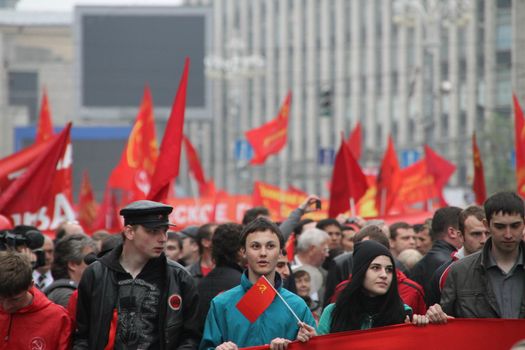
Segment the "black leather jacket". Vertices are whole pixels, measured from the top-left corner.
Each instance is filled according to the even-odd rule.
[[[73,349],[103,350],[106,345],[114,308],[117,303],[117,285],[116,272],[110,267],[119,257],[122,251],[122,246],[118,246],[112,251],[93,263],[85,270],[78,289],[77,318],[77,328],[74,338]],[[161,349],[197,349],[201,336],[197,320],[198,297],[193,279],[187,271],[179,264],[167,259],[163,254],[158,258],[166,262],[166,272],[165,287],[162,292],[160,305],[165,306],[159,308],[159,323]],[[168,298],[175,294],[180,296],[181,306],[177,308],[168,306]]]

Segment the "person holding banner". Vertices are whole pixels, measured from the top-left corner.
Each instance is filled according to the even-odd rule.
[[[270,344],[270,349],[278,350],[285,349],[292,340],[297,340],[305,342],[315,335],[315,322],[309,308],[300,297],[283,288],[281,279],[275,270],[279,257],[280,251],[284,245],[284,240],[280,230],[274,223],[264,218],[257,218],[244,228],[241,235],[241,252],[246,260],[248,268],[242,275],[240,285],[219,295],[212,300],[205,324],[204,334],[199,349],[235,350],[242,347]]]
[[[485,243],[480,251],[469,255],[451,265],[442,293],[440,304],[432,305],[427,312],[428,318],[437,322],[446,324],[448,317],[469,318],[507,318],[512,319],[525,318],[525,244],[523,240],[525,209],[523,199],[514,192],[499,192],[488,198],[484,204],[485,218],[482,223],[490,232],[490,237]]]
[[[403,303],[398,291],[394,260],[389,249],[376,241],[368,240],[356,244],[354,249],[353,260],[352,279],[339,296],[336,303],[328,305],[323,312],[318,327],[318,334],[325,334],[353,330],[361,330],[407,322],[412,317],[412,309]],[[413,315],[413,323],[419,325],[428,324],[428,319],[423,315]]]

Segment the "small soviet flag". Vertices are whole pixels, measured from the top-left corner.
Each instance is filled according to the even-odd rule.
[[[276,294],[276,291],[266,278],[263,275],[246,293],[239,301],[236,306],[239,311],[252,323],[256,321],[259,316],[270,306]]]

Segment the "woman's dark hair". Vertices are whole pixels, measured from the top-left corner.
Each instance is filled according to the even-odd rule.
[[[340,294],[332,311],[331,318],[330,333],[361,329],[362,324],[368,317],[372,317],[372,328],[403,323],[405,318],[404,305],[399,295],[398,291],[396,273],[394,268],[391,285],[389,289],[385,295],[370,297],[363,293],[363,284],[366,273],[371,262],[378,256],[384,255],[390,258],[393,268],[395,265],[392,255],[386,247],[375,241],[368,240],[356,244],[353,256],[354,262],[351,281]]]

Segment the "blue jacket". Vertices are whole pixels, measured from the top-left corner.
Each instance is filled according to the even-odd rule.
[[[204,333],[199,349],[212,349],[226,341],[230,341],[236,344],[238,348],[268,344],[275,338],[283,338],[295,340],[299,329],[296,319],[277,295],[270,305],[253,324],[237,309],[236,304],[252,286],[245,272],[242,276],[240,285],[229,290],[217,296],[213,299],[206,319]],[[281,278],[276,274],[275,283],[276,289],[303,322],[315,327],[315,321],[310,310],[302,298],[281,287]]]

